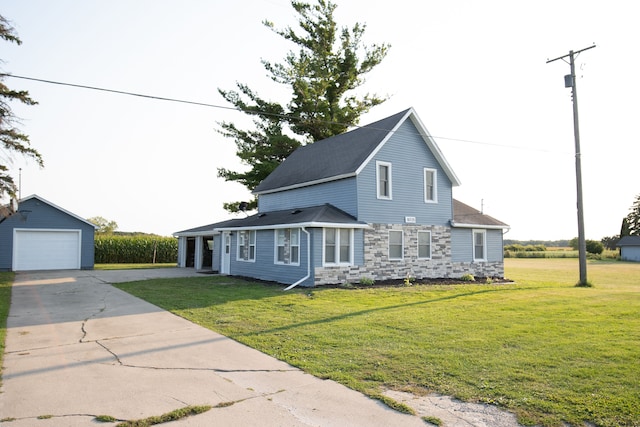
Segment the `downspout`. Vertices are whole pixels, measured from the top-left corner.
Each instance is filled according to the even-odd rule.
[[[287,291],[291,289],[292,289],[307,280],[311,275],[311,264],[310,260],[311,256],[310,245],[310,234],[306,229],[305,227],[301,227],[301,230],[306,234],[307,238],[307,275],[283,290]]]

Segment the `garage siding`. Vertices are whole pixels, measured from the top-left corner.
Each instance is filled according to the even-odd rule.
[[[72,268],[90,269],[94,268],[94,235],[95,229],[92,224],[36,196],[32,196],[22,200],[18,208],[23,213],[17,213],[6,219],[0,223],[0,271],[9,271],[14,269],[14,233],[23,230],[62,232],[61,236],[68,232],[80,233],[79,255],[80,257],[79,268],[77,264]],[[44,258],[43,263],[56,261],[56,257],[50,250],[46,255],[41,254]],[[66,263],[54,268],[69,268]]]

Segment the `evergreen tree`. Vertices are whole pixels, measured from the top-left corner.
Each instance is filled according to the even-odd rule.
[[[262,65],[270,73],[272,81],[290,87],[292,100],[285,106],[262,99],[245,84],[237,83],[237,90],[219,90],[220,94],[238,109],[253,116],[255,130],[240,130],[233,123],[221,122],[222,134],[235,140],[238,149],[236,153],[243,163],[251,167],[248,172],[235,172],[222,168],[218,169],[218,176],[228,181],[238,181],[251,191],[290,154],[302,144],[311,143],[345,132],[359,121],[360,116],[388,98],[367,94],[359,98],[352,92],[365,83],[364,76],[384,59],[390,46],[386,44],[365,47],[361,41],[367,25],[357,23],[350,29],[346,27],[339,29],[333,15],[336,5],[327,0],[319,0],[313,5],[294,0],[290,3],[299,16],[300,34],[290,27],[278,31],[271,21],[263,21],[264,25],[283,38],[292,42],[300,48],[297,52],[289,51],[283,63],[272,63],[262,59]],[[224,204],[226,209],[236,211],[239,206],[237,202]]]
[[[630,211],[626,218],[627,226],[628,224],[629,235],[640,236],[640,194],[636,196],[636,197],[630,209]]]
[[[626,216],[624,219],[623,217],[620,234],[620,238],[631,235],[630,234],[630,230],[629,225],[627,218]]]
[[[8,157],[0,156],[0,162],[10,162],[12,154],[16,153],[35,160],[42,168],[43,162],[41,155],[34,149],[30,147],[28,136],[24,134],[15,126],[18,120],[13,113],[9,103],[12,101],[18,101],[28,105],[34,105],[38,103],[30,98],[27,91],[18,91],[10,89],[3,82],[5,74],[0,74],[0,149]],[[6,196],[12,198],[16,196],[17,189],[13,178],[9,173],[9,169],[6,164],[0,163],[0,200]],[[0,16],[0,38],[6,41],[12,42],[20,45],[21,41],[15,33],[14,29],[4,17]]]

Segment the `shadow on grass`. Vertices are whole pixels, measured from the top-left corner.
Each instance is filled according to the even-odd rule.
[[[247,333],[236,334],[236,337],[261,335],[259,334],[272,333],[285,331],[301,327],[310,326],[333,322],[384,311],[425,305],[440,302],[489,293],[493,293],[511,291],[516,291],[529,290],[532,288],[511,288],[509,289],[485,289],[441,297],[422,301],[379,307],[347,313],[331,317],[307,321],[274,328],[261,330]]]

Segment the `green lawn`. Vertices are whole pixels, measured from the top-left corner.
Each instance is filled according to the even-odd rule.
[[[10,305],[11,297],[11,288],[15,275],[11,272],[0,272],[0,373],[2,373],[3,359],[5,350],[6,328]]]
[[[346,289],[295,289],[284,293],[281,287],[248,282],[228,277],[206,276],[194,278],[155,280],[117,285],[125,290],[205,326],[297,366],[316,376],[333,379],[378,398],[385,387],[421,393],[435,391],[470,401],[495,403],[516,412],[521,423],[560,426],[563,421],[577,426],[587,421],[599,426],[640,426],[640,264],[616,262],[589,262],[589,278],[595,288],[577,288],[578,259],[506,259],[506,274],[517,284],[501,285],[471,284],[448,286],[415,286],[396,288]],[[0,273],[0,320],[6,320],[11,273]]]
[[[517,283],[504,285],[470,284],[448,286],[418,285],[396,288],[346,289],[297,289],[283,293],[282,287],[247,282],[227,277],[212,277],[148,281],[117,285],[123,289],[195,322],[274,356],[319,377],[332,379],[377,398],[385,387],[421,393],[434,391],[469,401],[494,403],[515,412],[521,423],[529,425],[560,426],[564,422],[579,426],[588,421],[599,426],[640,426],[640,264],[613,262],[589,262],[589,280],[595,284],[595,288],[576,288],[579,262],[575,259],[507,259],[506,275]]]

